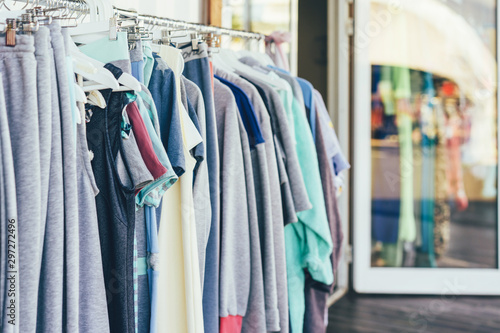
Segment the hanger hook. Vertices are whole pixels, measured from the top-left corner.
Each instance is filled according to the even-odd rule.
[[[0,8],[3,6],[4,7],[9,11],[11,11],[11,9],[7,6],[5,2],[7,0],[2,0],[2,3],[0,4]]]

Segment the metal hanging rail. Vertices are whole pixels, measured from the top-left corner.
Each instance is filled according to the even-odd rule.
[[[150,15],[139,14],[135,12],[123,9],[115,8],[115,14],[119,17],[128,17],[137,19],[144,22],[144,24],[157,26],[168,27],[179,29],[184,29],[204,33],[212,33],[218,35],[226,35],[237,38],[256,39],[260,40],[266,37],[264,34],[239,30],[224,28],[220,27],[188,22]]]
[[[139,20],[150,26],[156,26],[168,28],[184,29],[201,33],[212,33],[218,35],[227,35],[231,37],[238,38],[263,40],[266,36],[263,34],[258,33],[212,26],[196,23],[189,22],[151,15],[140,14],[134,11],[127,10],[114,7],[114,13],[117,18],[126,17]],[[67,0],[19,0],[22,2],[26,2],[27,5],[34,4],[32,5],[53,8],[64,8],[74,13],[79,13],[85,15],[89,14],[90,10],[88,4],[82,0],[75,1]],[[0,0],[0,4],[4,1]]]

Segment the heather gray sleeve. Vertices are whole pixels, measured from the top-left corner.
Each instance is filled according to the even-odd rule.
[[[250,240],[248,218],[247,196],[245,182],[244,164],[238,123],[236,102],[229,88],[215,80],[214,89],[217,128],[219,145],[221,172],[220,176],[221,222],[219,298],[219,317],[226,317],[230,315],[238,315],[242,316],[246,315],[250,285]]]
[[[195,204],[195,214],[199,261],[202,289],[203,290],[205,267],[206,251],[211,225],[212,214],[210,196],[210,190],[208,168],[207,161],[205,155],[205,159],[199,163],[193,186],[193,197]],[[197,114],[200,126],[200,132],[204,144],[206,144],[206,120],[205,107],[201,91],[196,84],[182,76],[186,91],[187,97],[194,108]]]
[[[248,212],[250,239],[250,252],[251,262],[250,289],[248,306],[246,315],[243,319],[242,328],[242,332],[264,332],[268,331],[266,323],[266,308],[263,269],[262,263],[260,238],[255,186],[254,181],[251,152],[247,133],[243,123],[238,113],[239,128],[244,161],[245,178],[246,184],[248,203]],[[257,145],[264,148],[264,144]]]
[[[154,178],[145,164],[136,142],[133,130],[131,130],[128,138],[122,138],[123,146],[122,144],[124,157],[119,149],[117,156],[117,169],[121,180],[124,185],[128,187],[134,186],[137,190],[147,185],[152,182]],[[125,160],[128,165],[129,169],[125,167]],[[124,162],[123,158],[125,158]]]

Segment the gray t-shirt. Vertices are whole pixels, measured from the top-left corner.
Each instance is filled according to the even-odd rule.
[[[280,331],[280,314],[278,308],[278,282],[277,265],[285,265],[285,257],[276,258],[276,247],[283,245],[282,249],[278,249],[277,253],[284,253],[284,240],[275,240],[274,226],[278,225],[283,230],[283,217],[280,196],[280,187],[273,136],[270,124],[269,115],[257,90],[252,84],[238,76],[214,67],[215,74],[239,86],[248,96],[254,107],[265,143],[256,145],[251,152],[258,216],[263,275],[265,292],[265,302],[267,331]],[[249,318],[243,319],[243,332],[251,332],[250,328],[253,321]],[[284,294],[288,293],[285,285]],[[286,274],[285,270],[281,273]]]
[[[247,193],[245,182],[244,162],[239,130],[237,105],[231,90],[214,78],[214,96],[220,158],[220,176],[221,220],[219,298],[219,317],[226,317],[230,315],[246,316],[250,286],[250,239],[248,217]]]
[[[254,178],[249,140],[241,117],[238,113],[239,128],[244,161],[245,178],[246,184],[248,203],[248,212],[250,239],[251,273],[250,277],[251,281],[247,312],[243,319],[242,326],[242,332],[264,332],[268,331],[266,323],[266,308],[262,259],[261,252],[261,245],[259,227],[259,220],[257,208],[257,197],[255,189]],[[263,147],[263,143],[256,146]]]

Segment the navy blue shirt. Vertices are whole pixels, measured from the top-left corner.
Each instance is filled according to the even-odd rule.
[[[247,94],[239,87],[233,83],[222,78],[216,75],[214,75],[219,81],[231,89],[237,103],[238,108],[247,133],[248,134],[250,146],[253,148],[258,144],[265,142],[261,130],[253,105],[250,100]]]

